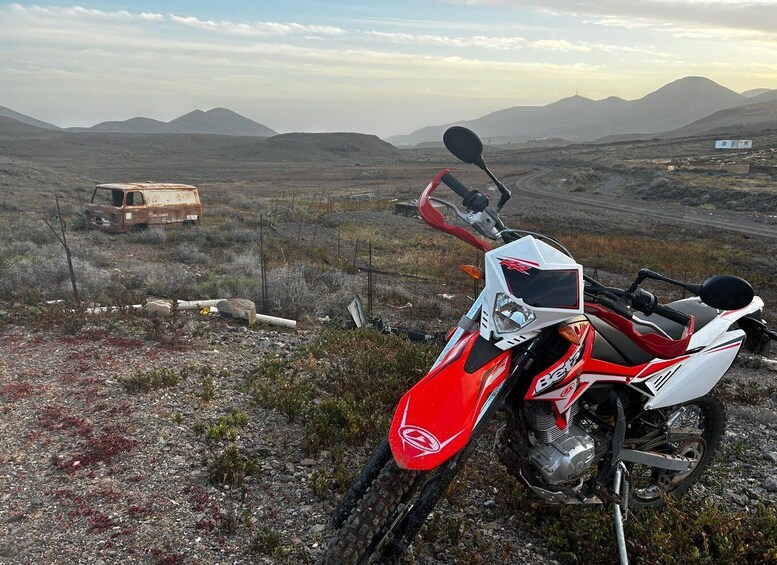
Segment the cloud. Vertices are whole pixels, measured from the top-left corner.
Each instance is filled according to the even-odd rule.
[[[661,29],[670,26],[689,25],[718,30],[746,30],[775,37],[777,33],[777,0],[573,0],[446,0],[451,3],[461,3],[471,5],[500,5],[516,8],[524,8],[556,15],[568,15],[580,17],[599,17],[597,23],[631,29],[645,27]]]
[[[125,10],[107,11],[76,6],[65,7],[57,6],[42,6],[38,5],[26,6],[16,3],[8,5],[8,9],[17,16],[38,17],[38,21],[44,19],[51,22],[53,17],[61,24],[62,18],[84,23],[96,20],[119,22],[167,22],[181,26],[233,35],[254,36],[323,35],[330,36],[338,36],[347,33],[343,29],[331,26],[307,25],[291,22],[271,22],[267,21],[249,22],[234,22],[222,20],[205,20],[192,16],[183,16],[150,12],[133,13]]]
[[[64,7],[54,6],[47,7],[38,5],[24,6],[17,3],[13,3],[8,6],[10,10],[18,14],[28,14],[63,17],[82,17],[97,18],[107,20],[120,20],[131,21],[135,20],[154,21],[159,21],[164,20],[165,16],[159,13],[145,12],[134,14],[125,10],[110,11],[106,11],[95,9],[90,9],[79,6]]]
[[[665,51],[657,51],[650,47],[626,46],[596,42],[571,42],[565,39],[548,39],[530,40],[520,36],[508,37],[477,36],[465,37],[452,37],[437,35],[366,31],[364,35],[371,38],[397,44],[406,45],[433,46],[463,48],[481,48],[502,51],[523,50],[523,49],[554,52],[571,52],[588,53],[595,51],[610,53],[621,52],[648,55],[661,58],[675,58],[675,55]]]
[[[341,36],[347,32],[343,29],[331,26],[305,25],[294,23],[262,22],[243,23],[226,21],[203,20],[193,16],[179,16],[171,14],[169,18],[173,23],[214,31],[240,35],[276,35],[305,34],[318,34],[332,36]]]

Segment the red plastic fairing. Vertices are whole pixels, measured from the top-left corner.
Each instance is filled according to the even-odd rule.
[[[678,357],[686,351],[695,327],[695,319],[692,315],[689,325],[684,331],[680,339],[676,340],[657,334],[642,334],[638,332],[632,322],[597,303],[585,302],[585,312],[592,314],[602,319],[625,335],[641,348],[655,357],[666,359]]]
[[[452,226],[446,223],[443,216],[431,203],[429,199],[434,191],[442,181],[442,177],[450,171],[445,169],[435,177],[428,185],[420,197],[418,207],[420,216],[426,223],[434,228],[452,235],[479,249],[484,252],[488,252],[492,249],[489,244],[481,240],[465,229],[458,226]]]
[[[389,442],[395,460],[402,469],[429,470],[435,468],[460,451],[468,442],[479,416],[490,396],[504,381],[509,374],[511,351],[506,351],[473,373],[466,373],[464,365],[479,333],[473,333],[463,338],[463,346],[457,355],[452,355],[420,381],[401,399],[395,412],[389,433]]]

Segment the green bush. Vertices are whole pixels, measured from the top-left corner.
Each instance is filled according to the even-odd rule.
[[[247,477],[255,473],[258,468],[257,462],[244,456],[233,442],[224,450],[213,457],[208,466],[207,476],[209,481],[214,484],[225,484],[235,486],[241,486]]]
[[[163,367],[153,369],[144,371],[136,371],[130,376],[121,379],[121,383],[127,392],[131,393],[148,392],[154,390],[176,386],[180,379],[179,373],[172,369]]]
[[[317,340],[295,356],[284,360],[269,360],[254,371],[248,381],[249,388],[260,403],[278,409],[292,421],[298,420],[305,424],[305,451],[313,456],[324,450],[333,450],[375,443],[385,434],[399,398],[426,372],[436,356],[438,347],[410,342],[396,336],[383,334],[373,329],[350,331],[327,329],[322,332]]]

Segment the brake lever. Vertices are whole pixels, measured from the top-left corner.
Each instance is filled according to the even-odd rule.
[[[488,208],[481,212],[472,212],[462,213],[453,203],[434,197],[430,197],[429,200],[447,207],[454,211],[457,217],[475,229],[479,233],[485,237],[496,240],[500,236],[496,228],[496,222],[494,218],[489,212]]]
[[[429,200],[447,207],[454,211],[457,217],[466,222],[467,222],[467,215],[463,213],[452,203],[442,199],[435,197],[430,197]]]

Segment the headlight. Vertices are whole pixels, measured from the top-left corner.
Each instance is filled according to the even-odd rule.
[[[497,333],[502,334],[511,333],[517,331],[526,326],[535,320],[535,315],[532,310],[515,302],[509,295],[502,293],[497,293],[492,317]]]

